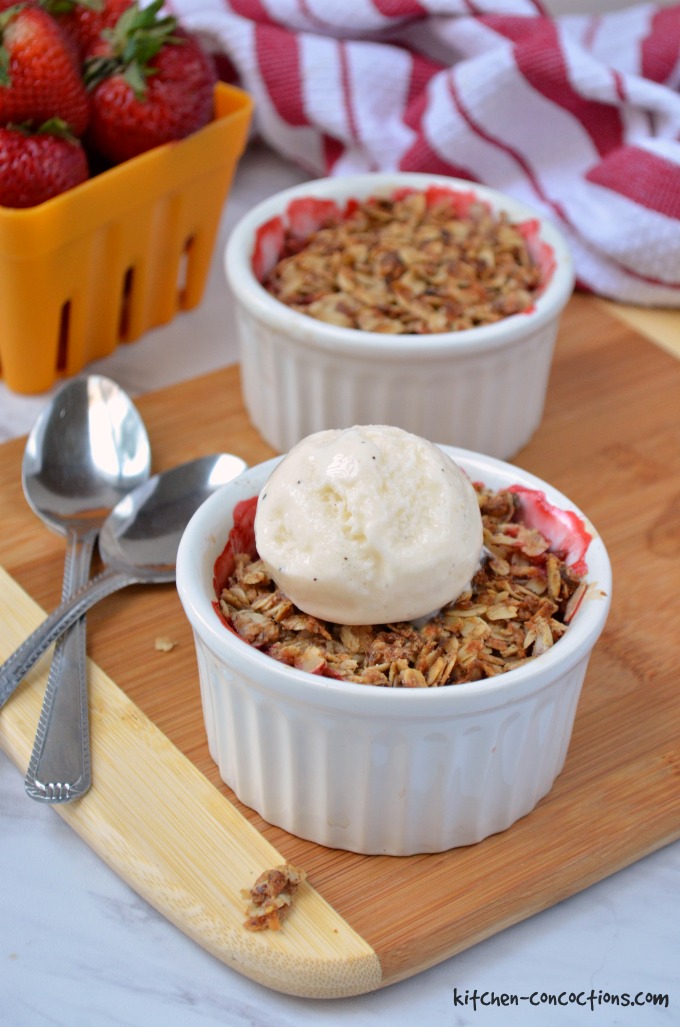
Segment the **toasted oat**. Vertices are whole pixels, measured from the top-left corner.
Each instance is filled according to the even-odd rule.
[[[532,258],[523,233],[504,213],[495,216],[482,202],[471,202],[462,215],[456,210],[455,195],[443,193],[432,201],[422,192],[412,192],[395,199],[375,197],[359,204],[350,213],[331,219],[303,241],[288,231],[279,261],[262,283],[268,291],[283,303],[314,318],[337,325],[374,332],[398,334],[429,334],[465,329],[494,322],[529,308],[541,284],[541,270]]]
[[[161,637],[156,637],[154,645],[157,652],[169,652],[177,646],[177,642],[169,638],[163,636]]]
[[[257,931],[269,929],[279,930],[284,919],[290,911],[294,895],[298,887],[306,878],[305,871],[290,864],[284,864],[265,871],[259,876],[251,888],[242,890],[241,894],[248,902],[244,926],[250,930]]]
[[[404,688],[436,687],[492,677],[523,664],[550,648],[563,634],[586,589],[586,582],[549,548],[549,541],[537,531],[515,520],[519,500],[513,491],[493,492],[475,484],[484,530],[484,556],[469,589],[418,628],[410,623],[364,626],[335,625],[300,612],[276,587],[265,572],[263,563],[244,554],[237,555],[234,573],[220,595],[220,609],[225,619],[241,637],[280,662],[312,673],[367,685]]]

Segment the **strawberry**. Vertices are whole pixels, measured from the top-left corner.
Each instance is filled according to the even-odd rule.
[[[102,29],[113,28],[121,14],[131,6],[133,0],[39,0],[40,6],[51,14],[64,33],[74,44],[80,59],[84,59],[88,52],[100,41]]]
[[[66,125],[57,118],[41,126],[37,132],[32,133],[18,127],[0,127],[0,205],[7,207],[23,208],[37,205],[79,184],[88,178],[88,166],[85,154],[80,142],[68,133]]]
[[[84,78],[90,92],[91,120],[88,141],[97,151],[115,164],[166,142],[181,139],[203,127],[213,116],[213,90],[217,77],[212,59],[204,50],[196,37],[180,27],[173,16],[158,17],[163,0],[156,0],[148,7],[141,10],[136,2],[120,17],[113,30],[104,30],[102,41],[93,47],[84,65]]]
[[[0,12],[0,125],[29,122],[38,125],[54,117],[62,118],[76,136],[82,135],[88,123],[89,109],[87,93],[82,81],[77,61],[58,26],[47,12],[32,4],[18,3]]]

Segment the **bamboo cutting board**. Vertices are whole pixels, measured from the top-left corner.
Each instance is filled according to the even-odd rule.
[[[507,831],[468,848],[409,858],[365,856],[323,848],[284,833],[241,805],[221,781],[206,749],[192,636],[173,586],[132,587],[106,599],[88,614],[94,786],[86,797],[57,811],[118,874],[182,930],[231,967],[274,989],[301,996],[336,997],[367,992],[414,974],[584,888],[680,836],[680,693],[677,686],[678,637],[672,619],[680,573],[680,362],[610,316],[596,300],[576,296],[563,317],[543,424],[514,462],[556,485],[586,511],[604,538],[614,566],[614,598],[609,623],[590,663],[565,770],[535,811]],[[0,606],[0,658],[4,659],[60,598],[64,540],[48,532],[28,509],[20,489],[23,439],[0,446]],[[250,425],[241,403],[236,367],[140,398],[139,405],[149,428],[156,471],[209,451],[230,450],[254,463],[273,454]],[[305,868],[309,877],[282,932],[245,932],[241,891],[263,870],[285,859]],[[0,744],[23,773],[28,763],[48,668],[45,656],[0,713]],[[176,643],[168,653],[155,649],[161,636]]]

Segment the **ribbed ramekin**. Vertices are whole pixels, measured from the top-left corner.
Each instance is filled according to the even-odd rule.
[[[421,436],[506,459],[514,455],[530,438],[541,421],[560,315],[572,292],[575,278],[570,253],[559,231],[530,208],[492,189],[441,176],[395,172],[320,179],[282,191],[257,205],[233,228],[225,252],[225,271],[235,302],[244,401],[252,423],[270,445],[283,453],[307,435],[323,429],[372,423],[393,424]],[[539,227],[535,242],[549,258],[545,285],[530,310],[478,328],[427,335],[389,335],[330,325],[287,307],[265,290],[252,270],[258,230],[277,217],[286,221],[290,204],[303,198],[332,199],[342,206],[351,198],[391,195],[402,189],[426,190],[432,186],[475,195],[495,212],[506,211],[513,222],[535,221]]]
[[[592,650],[604,626],[610,605],[611,569],[604,543],[580,511],[566,497],[534,476],[493,458],[443,446],[469,475],[493,488],[517,484],[542,491],[550,503],[581,516],[592,536],[586,555],[590,587],[565,635],[549,650],[525,666],[481,682],[427,689],[390,689],[331,680],[284,666],[245,643],[224,626],[213,609],[213,567],[231,529],[234,503],[258,494],[277,459],[252,467],[209,499],[190,521],[180,545],[177,567],[178,593],[194,633],[205,722],[210,751],[222,778],[242,802],[269,822],[322,845],[371,854],[404,855],[439,851],[474,843],[513,824],[549,792],[565,761],[581,687]]]

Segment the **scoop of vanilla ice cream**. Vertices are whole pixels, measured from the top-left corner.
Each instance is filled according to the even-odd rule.
[[[317,432],[298,443],[274,469],[259,495],[255,524],[255,539],[258,552],[278,588],[301,610],[324,620],[347,625],[377,624],[414,620],[433,613],[465,590],[478,566],[482,545],[482,523],[476,494],[468,477],[447,454],[426,440],[395,427],[372,425]]]

